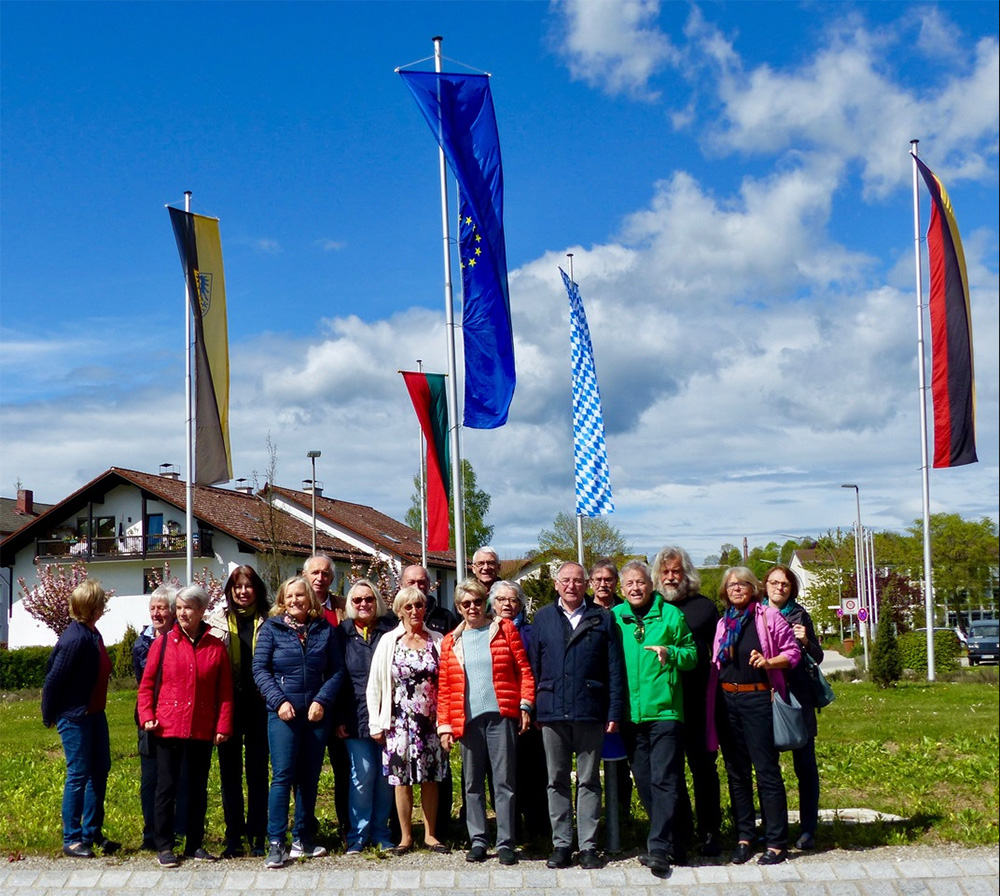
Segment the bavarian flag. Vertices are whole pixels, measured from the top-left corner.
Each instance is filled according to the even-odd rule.
[[[229,409],[229,370],[227,313],[221,244],[218,219],[193,214],[176,208],[168,208],[186,280],[194,324],[195,387],[195,484],[209,485],[232,480],[232,468],[228,421]]]
[[[427,550],[445,551],[449,548],[448,472],[450,468],[450,454],[448,442],[448,414],[444,375],[401,371],[426,442],[427,534]]]
[[[964,254],[957,224],[947,192],[938,178],[914,155],[914,160],[929,190],[931,198],[931,214],[927,237],[930,277],[929,303],[932,339],[932,387],[934,422],[934,468],[951,467],[977,462],[975,442],[975,391],[969,285]]]

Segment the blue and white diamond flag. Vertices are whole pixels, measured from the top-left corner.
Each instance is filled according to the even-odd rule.
[[[570,303],[575,475],[577,515],[591,517],[614,512],[607,457],[602,409],[588,323],[578,287],[560,267],[560,272],[568,293]]]

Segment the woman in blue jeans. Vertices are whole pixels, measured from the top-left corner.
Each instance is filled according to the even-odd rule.
[[[69,599],[69,614],[72,620],[60,637],[48,661],[41,703],[43,723],[47,729],[55,725],[61,738],[66,760],[66,774],[62,804],[63,853],[70,857],[93,858],[95,844],[106,854],[112,854],[122,845],[103,836],[105,794],[111,765],[108,722],[105,713],[108,684],[113,667],[96,624],[104,612],[108,597],[97,581],[87,579],[75,588]]]
[[[268,708],[268,739],[273,775],[269,793],[267,833],[269,847],[265,863],[267,868],[280,868],[289,856],[286,846],[290,794],[295,787],[295,805],[292,847],[298,856],[309,857],[323,856],[327,850],[312,842],[308,824],[314,814],[319,778],[332,719],[331,711],[344,675],[344,665],[333,627],[325,620],[322,607],[307,579],[297,576],[282,583],[269,618],[260,629],[253,659],[253,677]]]
[[[337,630],[348,676],[340,693],[336,736],[344,740],[350,763],[349,822],[347,837],[347,855],[360,854],[366,845],[372,845],[387,851],[395,847],[389,827],[394,804],[394,790],[381,770],[382,748],[370,735],[366,692],[374,651],[383,635],[395,627],[377,586],[368,579],[359,579],[347,594],[345,619]]]

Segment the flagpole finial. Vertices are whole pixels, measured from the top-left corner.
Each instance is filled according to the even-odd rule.
[[[911,145],[917,144],[919,143],[919,139],[918,138],[914,138],[910,140]]]

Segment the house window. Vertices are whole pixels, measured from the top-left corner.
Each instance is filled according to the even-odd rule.
[[[93,554],[106,554],[114,552],[116,535],[116,522],[114,516],[96,516],[92,518],[93,531],[89,530],[91,521],[88,517],[77,517],[77,530],[81,543],[85,544],[89,543],[89,552]]]

